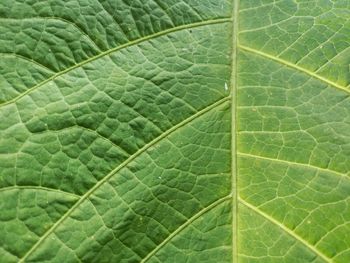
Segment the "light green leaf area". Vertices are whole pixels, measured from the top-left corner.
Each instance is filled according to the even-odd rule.
[[[161,263],[220,262],[293,263],[350,262],[350,0],[344,0],[240,0],[45,0],[1,0],[0,8],[0,262],[140,262]]]

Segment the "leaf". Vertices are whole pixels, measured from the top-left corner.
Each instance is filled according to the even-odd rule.
[[[300,262],[350,262],[350,71],[350,1],[313,0],[309,1],[150,0],[146,1],[110,0],[29,1],[3,0],[0,5],[0,262]]]

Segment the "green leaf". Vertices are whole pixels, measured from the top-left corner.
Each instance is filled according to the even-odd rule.
[[[0,262],[180,262],[291,262],[350,262],[350,0],[344,0],[259,0],[146,0],[48,0],[44,1],[2,0],[0,6]]]

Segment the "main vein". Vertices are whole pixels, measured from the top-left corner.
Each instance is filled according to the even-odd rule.
[[[238,22],[239,4],[239,0],[233,0],[234,10],[233,8],[232,19],[233,23],[232,28],[232,61],[231,84],[231,115],[232,113],[231,122],[231,177],[232,211],[233,215],[232,216],[232,262],[238,262],[238,255],[237,246],[238,240],[237,236],[238,220],[237,188],[237,158],[236,154],[237,148],[237,137],[236,130],[237,112],[236,108],[237,102],[237,58],[238,36]]]
[[[44,242],[46,238],[58,228],[72,213],[102,185],[106,182],[119,171],[126,166],[132,161],[158,142],[183,126],[202,115],[216,107],[224,103],[230,99],[230,97],[224,97],[224,98],[212,104],[174,126],[141,148],[109,173],[101,180],[97,183],[78,200],[58,221],[47,231],[19,261],[19,263],[23,262]]]
[[[28,94],[60,76],[75,69],[83,66],[102,57],[106,56],[112,53],[120,50],[140,43],[154,38],[185,29],[197,27],[206,25],[222,23],[231,21],[231,18],[220,18],[222,19],[207,20],[199,22],[183,25],[175,27],[140,38],[126,43],[114,48],[102,52],[97,55],[87,59],[68,68],[53,75],[49,78],[28,89],[16,97],[12,99],[2,103],[0,103],[0,107],[13,103]]]

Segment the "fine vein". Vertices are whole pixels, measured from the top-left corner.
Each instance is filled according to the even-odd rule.
[[[53,74],[54,72],[53,70],[44,65],[33,59],[31,59],[22,55],[21,55],[14,53],[6,53],[0,52],[0,56],[5,57],[14,57],[20,60],[27,61],[25,62],[31,63],[48,72],[49,73]]]
[[[77,68],[81,67],[86,64],[96,60],[112,53],[123,49],[149,40],[154,38],[185,29],[198,27],[206,25],[222,23],[226,22],[230,22],[232,20],[229,18],[223,18],[221,19],[207,20],[205,21],[194,23],[183,25],[165,30],[160,32],[143,37],[129,42],[103,52],[97,55],[85,60],[70,67],[53,75],[49,78],[41,82],[12,99],[0,104],[0,107],[10,104],[15,102],[24,96],[39,88],[45,84],[60,76]]]
[[[72,213],[76,209],[97,190],[102,185],[106,182],[114,175],[123,168],[125,167],[132,161],[150,148],[158,142],[180,128],[184,126],[200,116],[206,113],[216,107],[224,103],[230,99],[230,97],[224,97],[224,98],[216,102],[205,108],[181,122],[168,130],[141,148],[127,159],[121,164],[114,169],[101,180],[97,183],[78,200],[58,221],[47,231],[21,259],[19,262],[24,262],[56,228],[62,224]]]

